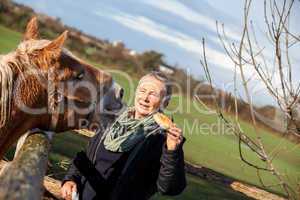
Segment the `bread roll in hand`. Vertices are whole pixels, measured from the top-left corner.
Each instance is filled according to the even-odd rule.
[[[161,113],[158,112],[153,115],[154,119],[158,125],[162,128],[166,130],[170,128],[171,127],[173,123],[171,119],[167,116]]]

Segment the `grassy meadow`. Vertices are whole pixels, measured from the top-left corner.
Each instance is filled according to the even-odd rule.
[[[184,96],[175,94],[168,108],[167,114],[173,116],[175,121],[183,130],[187,140],[184,146],[185,156],[186,160],[195,164],[199,164],[229,176],[257,186],[261,186],[256,174],[256,170],[242,162],[239,155],[237,138],[232,135],[230,130],[226,129],[214,114],[210,113],[201,105]],[[285,180],[289,182],[293,188],[297,188],[297,183],[300,179],[300,147],[263,129],[259,129],[259,133],[266,148],[267,152],[274,154],[280,152],[274,159],[274,164],[276,168],[280,169],[281,173],[285,175]],[[87,142],[83,137],[69,133],[59,134],[54,138],[52,152],[50,155],[52,166],[49,171],[49,174],[58,177],[62,177],[69,162],[76,152],[84,148]],[[223,186],[188,175],[188,186],[186,190],[182,195],[173,198],[156,196],[154,199],[160,200],[183,199],[187,200],[198,199],[247,199],[245,196],[228,189]],[[15,48],[21,38],[20,34],[0,26],[0,54],[6,53]],[[134,90],[137,83],[137,78],[130,83],[124,73],[112,72],[114,77],[124,88],[126,93],[125,98],[129,105],[132,105]],[[245,158],[255,164],[264,167],[264,163],[257,158],[248,147],[242,145],[242,150]],[[256,135],[252,127],[248,122],[241,121],[241,128],[253,139]],[[274,177],[267,173],[262,173],[261,175],[266,185],[274,184]],[[272,187],[271,190],[277,193],[282,193],[281,189],[277,187]],[[97,66],[101,66],[94,63],[92,63]],[[226,116],[231,119],[230,115]]]

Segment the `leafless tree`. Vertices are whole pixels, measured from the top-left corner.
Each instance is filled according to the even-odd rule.
[[[249,106],[252,124],[256,135],[254,139],[249,137],[249,135],[240,128],[239,117],[237,105],[237,98],[235,98],[235,121],[227,119],[219,105],[218,94],[214,99],[217,113],[224,123],[233,130],[235,135],[239,141],[239,151],[241,159],[246,163],[257,170],[258,177],[262,185],[267,188],[268,187],[280,186],[285,193],[288,199],[296,199],[300,196],[299,192],[290,186],[282,172],[274,166],[273,161],[278,152],[271,154],[266,151],[259,127],[258,126],[257,119],[251,96],[252,95],[249,86],[250,79],[245,75],[245,67],[252,67],[254,74],[265,87],[287,119],[287,125],[284,135],[292,134],[296,137],[300,138],[300,115],[299,111],[300,99],[300,85],[294,76],[296,67],[291,60],[290,50],[300,43],[300,33],[293,33],[290,24],[291,15],[297,5],[294,0],[285,0],[281,1],[273,0],[266,0],[262,1],[264,8],[264,22],[267,30],[266,35],[267,39],[272,45],[272,53],[273,61],[268,60],[265,54],[266,48],[262,46],[258,41],[253,23],[250,19],[250,13],[252,4],[252,0],[245,0],[244,6],[243,25],[241,39],[237,42],[231,42],[228,38],[223,24],[216,22],[217,32],[221,43],[227,55],[231,60],[235,69],[235,77],[234,79],[235,91],[237,91],[237,70],[240,75],[247,102]],[[264,163],[264,167],[259,166],[247,160],[242,151],[241,144],[243,143],[248,146]],[[205,40],[203,39],[203,47],[201,63],[204,69],[206,77],[213,92],[213,84],[206,52]],[[276,177],[277,183],[273,185],[266,185],[260,175],[261,171],[265,171],[269,172]],[[274,84],[274,78],[279,79],[279,85]],[[200,98],[196,98],[203,104]]]

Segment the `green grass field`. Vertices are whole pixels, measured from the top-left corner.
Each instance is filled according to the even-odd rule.
[[[222,130],[222,126],[215,115],[205,113],[204,108],[185,97],[179,95],[175,95],[168,108],[167,114],[172,115],[176,123],[183,128],[185,136],[187,140],[184,146],[185,156],[187,160],[193,163],[202,165],[229,176],[252,184],[260,186],[255,170],[242,162],[239,156],[237,139],[227,130]],[[288,141],[270,133],[265,130],[260,130],[260,134],[268,152],[275,153],[280,150],[280,152],[274,160],[275,166],[285,175],[285,179],[290,183],[293,188],[296,188],[300,178],[300,147]],[[189,185],[185,192],[177,198],[156,197],[155,199],[202,199],[240,199],[245,198],[221,186],[193,177],[189,176]],[[60,134],[55,139],[53,143],[53,148],[50,157],[54,164],[52,173],[56,173],[57,177],[63,174],[57,174],[57,169],[63,170],[68,162],[69,158],[73,156],[77,150],[84,148],[86,142],[82,137],[69,134]],[[0,26],[0,53],[5,53],[15,48],[20,39],[20,34]],[[115,79],[125,88],[126,94],[125,99],[132,105],[132,97],[137,80],[135,79],[131,84],[122,73],[113,73]],[[245,146],[242,146],[242,150],[246,158],[250,161],[263,167],[263,163]],[[241,122],[241,127],[251,137],[256,137],[253,128],[248,122]],[[267,173],[261,174],[266,185],[274,184],[274,177]],[[279,187],[274,187],[270,190],[281,193],[282,192]]]

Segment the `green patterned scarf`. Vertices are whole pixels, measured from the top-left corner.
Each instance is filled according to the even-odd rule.
[[[158,133],[160,130],[159,125],[154,121],[153,114],[146,117],[142,119],[134,119],[134,108],[129,108],[121,114],[112,125],[104,134],[104,140],[103,142],[106,149],[115,152],[126,152],[131,150],[135,146],[149,136]]]

